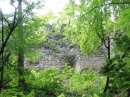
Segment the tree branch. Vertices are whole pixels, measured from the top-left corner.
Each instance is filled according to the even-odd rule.
[[[81,18],[86,15],[88,14],[95,9],[103,6],[110,5],[115,5],[126,4],[130,4],[130,2],[119,2],[115,3],[111,2],[113,3],[102,4],[98,6],[96,6],[91,9],[83,15],[78,18]]]
[[[8,25],[9,28],[11,28],[11,25],[8,20],[4,17],[3,18]]]
[[[14,79],[11,79],[7,81],[2,84],[2,88],[3,87],[7,84],[13,80]]]
[[[20,5],[22,0],[20,0],[20,2],[17,8],[15,8],[14,16],[13,21],[13,23],[12,27],[11,27],[9,32],[4,42],[3,43],[3,44],[0,50],[0,56],[4,50],[5,47],[11,35],[15,29],[22,20],[24,16],[18,19],[17,23],[16,20],[16,14],[17,16],[16,12],[17,14],[17,9]],[[6,20],[6,21],[8,24],[9,25],[11,24]],[[3,14],[2,13],[2,15],[3,15]]]

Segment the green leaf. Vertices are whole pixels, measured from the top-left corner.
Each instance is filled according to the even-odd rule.
[[[111,59],[106,59],[106,64],[111,64]]]

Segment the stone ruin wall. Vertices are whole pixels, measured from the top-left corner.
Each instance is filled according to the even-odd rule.
[[[41,51],[43,55],[44,56],[39,57],[39,58],[36,63],[32,63],[28,62],[25,60],[25,67],[30,66],[34,66],[36,70],[39,70],[50,67],[51,66],[53,66],[60,69],[64,68],[64,64],[67,62],[69,62],[71,66],[75,69],[73,70],[78,70],[80,71],[86,69],[90,67],[93,67],[95,71],[99,71],[101,67],[105,65],[105,61],[106,57],[104,50],[105,49],[100,49],[98,53],[93,56],[89,56],[81,54],[79,48],[77,47],[71,48],[71,49],[66,47],[65,49],[65,47],[61,48],[59,48],[61,53],[55,54],[54,55],[52,50],[45,49],[43,46],[41,49]]]
[[[97,71],[99,71],[101,67],[105,65],[106,53],[105,47],[103,46],[102,45],[99,49],[99,52],[93,56],[89,56],[81,54],[80,49],[76,46],[72,45],[71,47],[70,44],[72,43],[64,41],[63,38],[64,37],[59,37],[58,35],[58,37],[51,35],[49,35],[47,39],[46,44],[44,44],[40,47],[42,55],[41,58],[40,56],[36,63],[28,62],[25,58],[25,67],[32,66],[34,66],[36,70],[38,70],[50,67],[50,66],[54,66],[60,69],[64,68],[64,64],[67,62],[69,62],[72,67],[76,70],[82,70],[87,68],[92,67]],[[55,45],[55,48],[59,51],[54,51],[54,50],[49,48],[45,46],[49,44],[48,41],[53,42],[55,41],[53,40],[57,41],[54,45]],[[47,25],[44,29],[47,31],[52,31],[52,25],[47,24]],[[64,29],[62,28],[61,28],[62,30]],[[59,41],[60,41],[59,43],[58,41]],[[61,40],[62,42],[61,44]]]

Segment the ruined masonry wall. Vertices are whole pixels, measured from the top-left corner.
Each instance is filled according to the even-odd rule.
[[[48,50],[43,47],[41,47],[41,51],[43,54],[43,56],[39,57],[38,61],[35,63],[33,63],[33,64],[26,61],[26,66],[24,67],[31,66],[35,66],[35,69],[38,70],[50,67],[51,66],[52,66],[56,67],[60,69],[64,68],[64,64],[69,60],[69,63],[70,61],[75,70],[79,70],[80,71],[84,69],[86,69],[93,66],[94,70],[99,71],[101,67],[103,67],[104,64],[105,66],[105,53],[104,49],[100,49],[98,53],[94,56],[90,56],[82,55],[80,52],[79,48],[77,47],[71,48],[71,49],[68,47],[63,47],[57,46],[61,48],[59,48],[60,53],[53,54],[55,53],[51,50]]]
[[[48,35],[46,42],[42,44],[40,48],[41,50],[42,56],[40,57],[39,58],[36,63],[28,62],[26,58],[25,61],[25,67],[34,66],[36,70],[38,70],[50,67],[50,66],[54,66],[60,69],[64,68],[64,64],[67,62],[69,62],[72,67],[76,70],[82,70],[87,68],[92,67],[97,71],[99,71],[102,66],[105,65],[106,53],[105,47],[103,46],[102,45],[99,49],[99,52],[94,56],[88,56],[81,54],[81,53],[78,47],[72,44],[71,42],[63,40],[64,36],[62,34],[64,26],[62,28],[61,26],[62,32],[60,30],[59,34],[55,34],[54,35],[55,31],[52,31],[52,25],[48,24],[47,23],[44,29],[45,30],[48,32],[50,32],[52,33]]]

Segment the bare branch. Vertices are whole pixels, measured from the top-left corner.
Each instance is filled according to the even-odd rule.
[[[11,28],[11,26],[8,20],[4,17],[3,18],[8,25],[9,28]]]
[[[15,8],[14,16],[12,28],[13,27],[15,26],[16,17],[17,13],[16,15],[17,11]]]
[[[15,5],[12,3],[10,4],[16,9]]]

